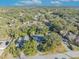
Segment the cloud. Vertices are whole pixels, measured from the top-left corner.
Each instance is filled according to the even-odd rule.
[[[43,2],[40,0],[22,0],[15,4],[15,5],[19,6],[30,5],[39,5]]]
[[[51,1],[52,4],[61,4],[61,2],[57,1]]]
[[[20,0],[14,5],[19,6],[33,6],[31,5],[36,6],[34,5],[38,6],[45,5],[47,2],[49,5],[58,6],[63,6],[65,4],[62,2],[72,2],[70,3],[75,2],[79,2],[79,0],[46,0],[46,2],[45,2],[42,0]]]
[[[59,0],[62,1],[67,2],[71,2],[71,1],[75,2],[79,1],[79,0]]]
[[[62,5],[62,2],[56,0],[52,0],[51,3],[53,5],[58,6]]]
[[[79,0],[52,0],[51,3],[52,5],[56,6],[60,6],[64,5],[63,2],[72,2],[70,3],[75,2],[79,2]]]

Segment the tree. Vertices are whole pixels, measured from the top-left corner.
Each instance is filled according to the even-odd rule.
[[[61,42],[62,39],[60,35],[55,32],[51,32],[49,38],[50,36],[50,38],[53,42],[52,41],[51,46],[49,50],[51,52],[56,52],[56,48],[57,49],[61,47],[64,47],[60,49],[63,49],[60,51],[65,51],[64,46],[62,44],[62,40]]]
[[[10,53],[14,56],[12,57],[16,57],[20,56],[20,50],[14,45],[16,44],[12,44],[9,48],[9,53]]]
[[[52,42],[49,38],[45,43],[40,43],[37,47],[38,51],[43,52],[48,52],[49,51],[52,44]]]
[[[8,32],[9,37],[13,38],[13,40],[16,36],[16,34],[14,30],[12,29],[11,28]]]
[[[53,20],[52,19],[51,24],[52,24],[49,29],[50,31],[54,31],[55,30],[59,31],[65,28],[63,27],[65,26],[67,22],[64,20],[60,18],[59,19],[57,18]]]
[[[36,55],[37,51],[37,42],[33,40],[28,40],[30,41],[26,41],[24,44],[24,45],[23,49],[22,49],[25,55]]]

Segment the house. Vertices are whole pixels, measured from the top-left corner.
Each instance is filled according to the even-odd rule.
[[[15,41],[16,47],[21,48],[23,47],[24,42],[25,42],[29,40],[29,36],[27,35],[23,37],[19,37],[18,40]]]
[[[39,43],[44,43],[46,39],[45,38],[44,36],[40,35],[33,35],[33,39],[35,40]]]
[[[45,20],[44,22],[47,27],[48,25],[49,29],[52,25],[50,21],[49,20]]]
[[[63,38],[71,41],[75,39],[76,37],[76,35],[71,32],[67,32],[69,33],[64,34],[66,35],[62,34],[64,35],[60,34],[64,37]]]
[[[9,42],[7,41],[0,41],[0,49],[5,49],[7,46]]]
[[[76,45],[78,45],[79,47],[79,35],[75,40]]]
[[[7,47],[9,42],[7,41],[0,41],[0,55],[2,55],[2,53],[3,53],[5,48]]]
[[[76,39],[76,42],[79,42],[79,35]]]
[[[41,13],[39,13],[33,17],[35,18],[33,19],[38,20],[41,15]]]

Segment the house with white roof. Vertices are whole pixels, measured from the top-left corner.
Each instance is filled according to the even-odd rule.
[[[7,41],[2,40],[4,41],[0,41],[0,56],[2,54],[4,50],[8,45],[9,42]]]

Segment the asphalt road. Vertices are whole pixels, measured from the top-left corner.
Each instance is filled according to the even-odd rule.
[[[26,56],[23,54],[21,54],[20,58],[16,58],[19,59],[68,59],[76,57],[79,57],[79,51],[68,51],[70,52],[62,53],[52,54],[46,55],[42,55],[30,56]]]

